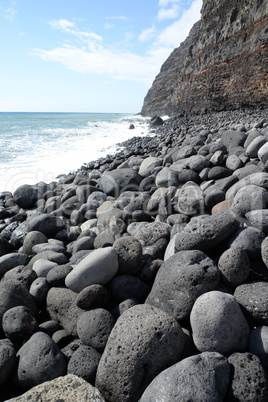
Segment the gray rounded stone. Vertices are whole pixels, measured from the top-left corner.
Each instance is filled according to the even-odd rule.
[[[75,303],[77,295],[76,293],[68,289],[64,288],[59,288],[53,287],[48,291],[47,298],[47,310],[52,320],[58,321],[64,329],[65,329],[75,337],[77,337],[77,322],[79,317],[85,310],[79,308]]]
[[[26,266],[22,265],[20,265],[10,270],[4,275],[3,279],[6,280],[11,279],[19,282],[23,285],[24,285],[29,289],[32,283],[37,277],[36,273]]]
[[[22,185],[16,189],[13,195],[13,198],[17,205],[21,208],[29,209],[29,208],[33,207],[38,199],[38,191],[36,187],[29,185]]]
[[[138,305],[131,308],[119,317],[110,335],[106,346],[98,367],[96,379],[96,386],[108,401],[115,401],[132,400],[138,401],[144,391],[153,379],[157,375],[167,367],[178,362],[184,349],[185,337],[180,325],[174,319],[164,312],[152,306],[146,305]]]
[[[65,283],[68,288],[78,293],[86,287],[95,284],[99,284],[104,285],[110,282],[111,280],[116,274],[118,270],[118,257],[116,251],[113,247],[105,247],[107,248],[94,250],[91,254],[87,255],[81,262],[77,264],[74,268],[67,276],[65,280]]]
[[[254,185],[248,185],[238,190],[235,196],[231,208],[235,210],[239,215],[243,216],[250,211],[264,209],[268,207],[268,194],[267,190],[261,187]]]
[[[189,226],[176,235],[175,236],[175,251],[188,250],[199,250],[204,251],[209,250],[222,242],[232,235],[236,231],[239,226],[239,222],[236,218],[235,214],[229,211],[223,211],[198,221],[198,222]]]
[[[235,248],[230,248],[223,253],[220,257],[218,263],[218,267],[220,271],[223,282],[228,286],[235,287],[245,282],[248,277],[250,273],[250,262],[247,253],[243,249]]]
[[[94,241],[96,237],[96,235],[93,231],[91,236],[85,236],[80,238],[74,243],[72,251],[72,254],[74,254],[81,250],[89,250],[94,249]]]
[[[140,402],[152,402],[159,401],[164,402],[187,401],[222,401],[228,387],[230,367],[226,358],[220,354],[215,352],[202,352],[204,353],[189,357],[168,368],[160,373],[151,383],[147,388],[141,397]]]
[[[3,316],[2,323],[3,329],[6,336],[8,338],[13,342],[25,340],[29,339],[38,329],[38,324],[36,320],[33,316],[31,311],[27,307],[23,306],[16,306],[6,311]]]
[[[27,220],[28,230],[29,232],[34,231],[38,231],[42,233],[48,238],[53,238],[55,234],[61,230],[65,227],[64,222],[61,218],[48,214],[43,214],[36,216],[32,217]]]
[[[152,305],[166,312],[179,320],[189,317],[192,308],[196,299],[202,294],[216,288],[220,279],[220,272],[214,263],[207,255],[200,251],[196,250],[190,251],[182,251],[175,254],[165,261],[161,266],[157,274],[152,288],[146,300],[146,304]]]
[[[2,321],[2,319],[5,312],[10,309],[17,306],[23,306],[28,307],[35,317],[37,314],[38,310],[37,306],[29,292],[26,286],[17,281],[11,280],[5,280],[0,283],[0,292],[1,296],[0,301],[0,324]],[[1,323],[0,328],[3,328]]]
[[[20,348],[17,354],[19,358],[16,376],[18,384],[21,388],[28,389],[44,382],[66,374],[67,364],[66,358],[59,348],[48,335],[42,332],[37,332]]]
[[[268,292],[268,283],[261,281],[254,282],[243,284],[237,287],[234,293],[234,296],[245,312],[246,315],[252,320],[264,325],[268,325],[268,300],[266,296]]]
[[[136,274],[141,270],[142,266],[142,247],[140,241],[134,237],[130,236],[124,237],[119,238],[114,242],[113,246],[117,252],[119,265],[118,269],[118,273],[125,274]]]
[[[0,257],[0,278],[7,272],[12,269],[18,266],[22,265],[26,265],[28,261],[28,256],[22,253],[14,253],[16,252],[12,253],[6,254]]]
[[[77,333],[79,338],[83,343],[84,345],[93,347],[95,349],[99,352],[103,352],[111,331],[114,325],[114,319],[111,313],[106,310],[102,308],[98,308],[82,313],[79,317],[77,323]]]
[[[268,399],[268,388],[267,377],[258,357],[249,353],[235,353],[228,357],[228,361],[231,366],[233,373],[232,378],[230,382],[228,391],[226,395],[227,399],[231,401],[235,400],[249,402],[255,401],[262,402],[266,402]]]
[[[193,341],[199,351],[212,351],[227,354],[234,352],[244,351],[247,346],[249,334],[249,326],[234,296],[218,291],[211,291],[202,295],[196,300],[190,315],[190,321],[193,333]]]
[[[57,287],[64,286],[66,277],[72,270],[73,269],[71,265],[57,265],[49,271],[46,277],[47,283],[48,283],[50,287]]]
[[[230,239],[228,243],[230,248],[239,248],[243,250],[247,253],[250,258],[256,259],[260,258],[261,254],[261,247],[262,243],[265,238],[265,234],[258,229],[254,227],[247,227],[239,229]]]
[[[268,209],[259,209],[261,210],[256,210],[248,212],[245,216],[249,223],[249,225],[253,226],[257,228],[263,232],[267,235],[268,233]]]
[[[189,169],[193,170],[199,173],[200,172],[205,168],[209,166],[210,162],[207,158],[201,155],[194,155],[185,160],[186,161],[182,164],[182,168]]]
[[[243,146],[244,143],[247,137],[245,133],[240,131],[232,130],[225,130],[227,131],[223,131],[221,135],[220,143],[226,146],[227,150],[229,150],[237,146]]]
[[[38,277],[46,277],[50,270],[55,267],[59,265],[58,264],[52,261],[42,259],[38,259],[33,265],[32,269],[35,271]]]
[[[16,365],[17,360],[16,355],[16,350],[14,346],[10,340],[6,339],[1,339],[0,342],[0,386],[2,387],[9,379],[11,377]]]
[[[262,162],[265,164],[268,159],[268,142],[266,142],[258,151],[258,157],[261,161]]]
[[[266,266],[267,268],[268,266],[268,235],[263,241],[261,245],[261,253],[262,259],[264,263]]]
[[[178,197],[177,208],[179,213],[183,214],[187,216],[191,216],[199,214],[204,212],[205,208],[205,200],[204,193],[196,183],[192,182],[188,182],[179,190]]]
[[[145,159],[144,159],[139,168],[139,175],[143,177],[143,178],[149,176],[155,167],[160,166],[162,165],[162,161],[160,158],[154,157],[149,157]]]
[[[116,300],[120,302],[125,300],[129,298],[133,298],[143,302],[148,294],[148,288],[146,284],[142,280],[137,277],[133,275],[125,274],[121,274],[123,275],[118,275],[113,278],[108,287],[108,288],[111,293],[112,297]]]
[[[230,188],[229,187],[226,193],[226,200],[233,199],[238,191],[244,187],[250,185],[254,185],[268,189],[268,173],[264,172],[260,171],[262,172],[248,173],[245,177],[241,178],[238,182],[234,183]],[[256,169],[254,165],[249,167],[249,171]]]
[[[87,287],[82,290],[78,295],[76,299],[76,302],[77,306],[83,309],[87,310],[99,307],[106,307],[111,298],[110,292],[108,291],[106,287],[102,285],[95,284]]]
[[[60,265],[62,264],[66,264],[68,261],[68,259],[65,254],[52,251],[44,251],[37,254],[29,261],[28,266],[30,268],[32,268],[35,262],[40,259],[45,260],[51,261]]]
[[[68,363],[67,369],[67,373],[76,375],[82,378],[88,382],[94,385],[97,369],[101,355],[95,349],[88,346],[83,345],[78,348],[74,353],[70,359]]]
[[[243,166],[243,163],[241,159],[236,155],[229,155],[226,161],[226,166],[229,170],[234,171],[235,171]]]
[[[29,292],[32,296],[38,305],[39,304],[45,301],[49,288],[49,286],[45,277],[38,277],[40,278],[35,279],[31,285]]]
[[[162,238],[169,239],[171,226],[163,222],[154,222],[150,223],[146,222],[133,222],[128,225],[127,232],[132,236],[137,238],[141,243],[143,247],[152,245],[156,243],[156,241]]]
[[[99,184],[99,188],[102,189],[105,194],[111,196],[118,197],[121,192],[128,190],[138,190],[139,185],[142,179],[141,175],[137,173],[134,169],[128,168],[121,168],[123,169],[118,169],[110,171],[105,171],[100,179]]]
[[[178,177],[178,172],[168,167],[164,167],[157,175],[155,179],[155,183],[157,187],[163,187],[178,186],[180,182],[179,178]]]
[[[259,149],[267,142],[267,138],[266,138],[262,135],[261,135],[257,137],[247,146],[246,151],[246,155],[250,158],[257,158]]]
[[[30,231],[25,237],[23,241],[23,250],[22,248],[23,253],[28,255],[32,254],[32,248],[34,245],[44,243],[48,241],[46,236],[42,233],[38,231]]]
[[[249,340],[249,346],[248,348],[249,352],[255,355],[260,359],[261,363],[266,370],[268,369],[268,327],[266,326],[260,326],[262,327],[253,328],[250,333]]]

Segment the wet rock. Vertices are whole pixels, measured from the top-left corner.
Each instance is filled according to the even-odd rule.
[[[79,338],[83,343],[84,345],[93,347],[93,348],[102,353],[104,349],[108,339],[111,331],[114,325],[114,318],[110,312],[102,308],[97,308],[85,312],[80,315],[77,324],[77,333]]]
[[[184,334],[179,324],[174,319],[164,312],[154,307],[147,305],[139,305],[131,308],[124,313],[117,321],[111,333],[98,367],[96,379],[96,386],[104,396],[106,398],[111,401],[130,400],[139,400],[142,394],[154,377],[167,367],[179,361],[184,347]],[[117,367],[116,372],[113,367]]]
[[[141,397],[140,402],[153,402],[157,400],[164,402],[183,401],[222,401],[227,389],[229,381],[229,373],[230,369],[227,359],[219,353],[211,352],[203,352],[203,353],[193,356],[187,358],[161,372],[151,383],[147,388]]]
[[[236,300],[232,295],[218,291],[211,291],[202,295],[196,300],[190,315],[190,320],[193,333],[193,340],[198,350],[202,351],[212,351],[227,354],[234,352],[244,351],[247,346],[249,334],[249,326]]]
[[[157,274],[152,288],[146,300],[146,304],[152,305],[166,312],[179,320],[189,317],[192,308],[196,299],[202,294],[211,290],[215,289],[220,279],[220,273],[214,262],[201,251],[194,250],[192,251],[182,251],[175,254],[165,261],[161,266]]]

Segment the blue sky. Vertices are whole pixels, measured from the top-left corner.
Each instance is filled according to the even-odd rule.
[[[141,110],[143,100],[155,77],[159,73],[161,66],[171,52],[185,39],[194,23],[200,18],[201,0],[49,0],[44,1],[34,0],[0,0],[0,33],[1,37],[0,48],[1,59],[0,68],[0,111],[105,112],[118,112],[135,113]]]

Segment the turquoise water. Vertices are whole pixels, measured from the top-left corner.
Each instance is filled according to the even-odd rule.
[[[20,184],[34,184],[40,181],[51,182],[59,175],[78,169],[84,164],[118,150],[117,144],[134,136],[143,136],[148,134],[146,119],[138,115],[94,113],[15,113],[1,112],[0,117],[0,191],[14,191]],[[129,126],[132,122],[135,126],[135,130],[129,130]]]

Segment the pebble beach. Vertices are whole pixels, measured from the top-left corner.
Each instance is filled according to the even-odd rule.
[[[57,181],[21,185],[14,192],[0,191],[0,401],[105,401],[109,402],[240,401],[268,401],[268,109],[241,109],[193,116],[181,116],[164,120],[155,117],[150,120],[150,135],[139,137],[132,126],[133,138],[119,145],[120,152],[84,164],[78,171],[64,174]]]

